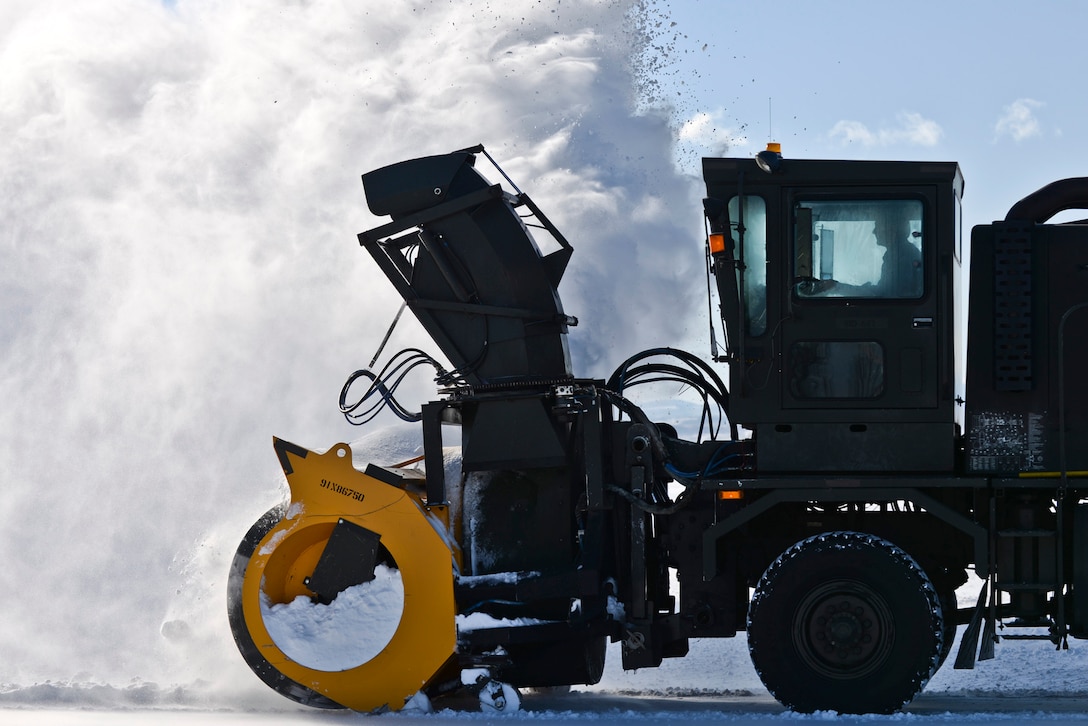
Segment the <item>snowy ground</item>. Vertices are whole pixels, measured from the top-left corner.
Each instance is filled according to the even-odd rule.
[[[741,724],[833,720],[844,723],[983,721],[1056,724],[1088,721],[1088,685],[1084,676],[1088,662],[1088,644],[1072,640],[1068,651],[1054,652],[1048,643],[1001,642],[995,660],[979,664],[975,671],[955,671],[950,664],[936,675],[927,688],[902,714],[890,716],[840,717],[830,714],[799,715],[787,712],[763,689],[747,657],[744,635],[734,639],[693,641],[688,657],[667,661],[659,668],[625,673],[619,666],[619,650],[613,645],[602,683],[561,695],[525,694],[521,713],[504,715],[480,714],[473,699],[457,699],[435,702],[435,714],[402,713],[377,716],[305,709],[277,696],[255,680],[239,691],[225,692],[208,683],[166,687],[150,683],[116,685],[81,683],[46,683],[27,686],[0,685],[0,723],[86,726],[102,724],[213,724],[221,726],[240,724],[317,723],[332,725],[381,722],[406,726],[458,723],[498,723],[505,720],[558,721],[588,720],[602,724],[635,722],[641,724],[714,721]]]

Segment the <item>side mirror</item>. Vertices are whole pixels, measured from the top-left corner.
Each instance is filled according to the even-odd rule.
[[[703,199],[703,208],[704,214],[708,221],[711,233],[716,235],[728,232],[729,222],[727,208],[724,201],[718,198],[709,197]]]

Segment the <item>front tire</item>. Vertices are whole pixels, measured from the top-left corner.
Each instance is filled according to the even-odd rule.
[[[831,532],[809,538],[788,549],[764,572],[750,604],[748,620],[749,648],[754,665],[765,686],[779,701],[796,712],[829,711],[844,713],[889,713],[899,710],[921,690],[938,667],[945,630],[941,604],[934,586],[919,565],[899,547],[878,537],[858,532]]]

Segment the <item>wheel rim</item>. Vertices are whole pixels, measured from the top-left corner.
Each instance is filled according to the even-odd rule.
[[[886,660],[894,642],[894,621],[885,598],[861,582],[843,580],[825,583],[812,591],[800,602],[794,621],[793,636],[794,644],[803,661],[815,671],[829,678],[850,679],[861,677],[878,669]]]

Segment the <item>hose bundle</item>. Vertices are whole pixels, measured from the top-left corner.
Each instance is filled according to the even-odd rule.
[[[714,370],[703,360],[686,351],[666,347],[649,349],[632,356],[618,367],[607,382],[607,388],[621,396],[625,389],[644,384],[659,382],[675,382],[688,386],[702,398],[703,409],[700,419],[698,437],[701,441],[705,429],[711,440],[718,439],[724,421],[728,420],[729,396],[726,386]],[[657,362],[642,362],[655,357],[675,358],[681,365]],[[730,437],[735,440],[738,436],[736,426],[729,422]]]
[[[742,468],[737,460],[743,458],[732,448],[738,438],[735,424],[729,422],[730,439],[722,442],[699,471],[683,471],[673,464],[667,444],[659,429],[638,406],[622,395],[625,389],[652,383],[669,382],[679,383],[695,391],[703,401],[697,439],[702,440],[705,431],[711,441],[717,440],[728,417],[728,392],[722,380],[706,362],[685,351],[669,348],[654,348],[641,352],[624,361],[609,378],[603,395],[610,404],[636,421],[647,426],[655,459],[660,462],[665,473],[684,488],[675,499],[669,498],[665,482],[654,480],[649,502],[615,485],[605,488],[637,507],[652,514],[665,515],[676,512],[688,502],[703,480],[716,477]],[[677,362],[644,362],[655,357],[671,358]]]
[[[446,380],[450,375],[433,357],[416,348],[407,348],[394,355],[377,374],[369,368],[358,370],[349,376],[342,389],[339,399],[339,407],[346,420],[353,425],[362,425],[374,419],[383,409],[388,408],[400,419],[410,422],[421,421],[422,413],[407,410],[395,397],[395,392],[410,372],[420,366],[429,365],[434,369],[436,380]],[[361,377],[370,381],[368,388],[354,403],[347,404],[350,389]]]

